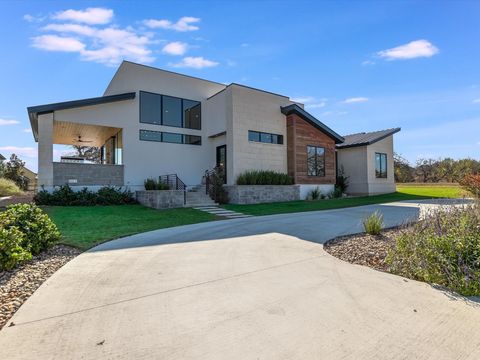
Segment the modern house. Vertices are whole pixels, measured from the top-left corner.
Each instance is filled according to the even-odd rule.
[[[66,184],[74,187],[123,186],[135,190],[143,189],[145,179],[175,173],[189,188],[201,184],[205,172],[220,164],[226,171],[226,185],[234,185],[238,175],[248,170],[271,170],[289,174],[299,186],[302,198],[311,188],[319,186],[324,193],[333,190],[338,169],[342,168],[350,181],[352,193],[363,194],[391,192],[395,190],[393,171],[393,135],[398,129],[342,136],[305,111],[303,104],[297,103],[285,96],[234,83],[227,85],[125,61],[120,66],[101,97],[28,107],[28,112],[34,136],[38,144],[39,165],[38,185],[47,189]],[[101,163],[53,162],[53,144],[80,145],[101,147]]]

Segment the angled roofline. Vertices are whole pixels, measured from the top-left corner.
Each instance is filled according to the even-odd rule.
[[[0,161],[6,160],[6,159],[1,153],[0,156]]]
[[[114,102],[134,99],[136,96],[136,92],[130,92],[121,94],[106,96],[91,98],[70,101],[40,105],[28,107],[27,110],[31,125],[33,134],[36,142],[38,139],[38,115],[46,114],[47,113],[51,113],[55,111],[69,109],[96,105]]]
[[[321,131],[325,133],[335,140],[335,143],[338,144],[344,142],[344,138],[340,135],[321,122],[306,111],[296,104],[292,104],[287,106],[281,107],[281,112],[286,115],[295,114],[297,115]]]
[[[337,144],[336,148],[342,149],[356,147],[366,146],[371,145],[388,137],[402,130],[399,126],[396,128],[389,129],[383,130],[378,130],[381,131],[388,131],[387,133],[383,134],[383,135],[369,141],[342,146],[342,144]],[[362,134],[368,134],[364,132],[365,133],[360,133],[345,135],[345,137],[350,136]]]

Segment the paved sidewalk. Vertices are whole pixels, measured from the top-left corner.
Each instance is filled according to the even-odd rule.
[[[1,358],[14,359],[321,359],[480,359],[480,306],[476,302],[435,289],[428,285],[341,261],[327,254],[320,244],[331,237],[360,231],[363,216],[376,210],[383,211],[387,225],[396,225],[418,216],[422,208],[436,206],[425,202],[421,205],[410,202],[317,212],[255,217],[192,225],[149,232],[103,244],[73,260],[52,276],[20,309],[12,320],[17,325],[0,330]]]
[[[195,209],[209,213],[215,215],[227,218],[227,219],[231,219],[244,218],[251,217],[251,215],[248,215],[230,210],[225,209],[218,206],[201,206],[199,207],[195,207]]]

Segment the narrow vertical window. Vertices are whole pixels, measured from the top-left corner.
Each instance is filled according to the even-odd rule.
[[[375,153],[375,174],[376,178],[387,178],[387,154],[385,153]]]
[[[307,146],[307,175],[310,176],[321,176],[321,177],[325,176],[325,147]]]

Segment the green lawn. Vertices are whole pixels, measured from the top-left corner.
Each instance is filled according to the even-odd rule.
[[[58,227],[63,237],[62,242],[85,250],[105,241],[142,232],[158,229],[215,220],[216,216],[193,209],[186,209],[155,210],[139,205],[123,205],[119,206],[85,206],[43,207]]]
[[[312,201],[298,201],[248,205],[239,205],[229,204],[223,206],[227,209],[255,216],[265,215],[300,212],[322,210],[334,209],[391,202],[405,200],[417,200],[433,198],[445,198],[443,197],[453,198],[462,196],[462,191],[460,187],[454,185],[450,186],[413,186],[408,185],[404,186],[398,186],[396,193],[381,195],[346,198]]]

